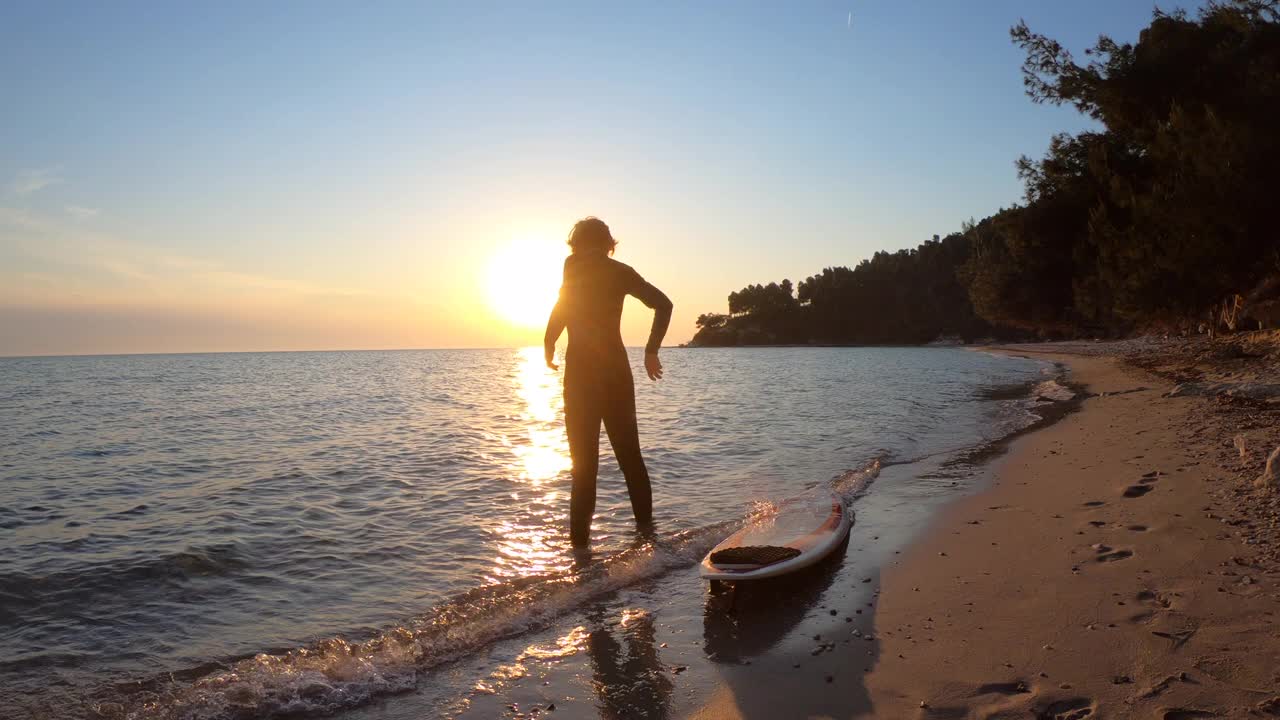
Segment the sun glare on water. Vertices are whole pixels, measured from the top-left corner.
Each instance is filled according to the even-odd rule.
[[[489,304],[499,316],[516,326],[530,328],[544,325],[556,301],[560,285],[565,248],[564,243],[530,238],[517,240],[499,249],[489,262],[486,289]]]

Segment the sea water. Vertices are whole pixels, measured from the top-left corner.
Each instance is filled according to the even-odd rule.
[[[604,437],[592,554],[573,553],[566,542],[570,461],[562,423],[561,376],[543,366],[540,347],[523,349],[0,358],[0,717],[263,717],[330,713],[434,683],[439,697],[475,690],[470,680],[445,681],[442,670],[501,641],[543,628],[602,594],[692,569],[703,553],[761,508],[826,484],[845,494],[855,513],[872,498],[943,496],[965,472],[964,459],[1036,421],[1035,407],[1067,397],[1050,363],[946,348],[665,349],[666,378],[653,384],[636,371],[640,437],[654,486],[656,534],[637,535],[621,477]],[[905,512],[909,504],[890,502],[880,515]],[[881,475],[883,467],[929,469]]]

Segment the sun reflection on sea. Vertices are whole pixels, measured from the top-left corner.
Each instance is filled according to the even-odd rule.
[[[512,450],[519,462],[520,477],[536,486],[547,480],[553,479],[570,467],[567,441],[563,428],[556,423],[563,403],[558,375],[544,366],[541,348],[532,347],[519,350],[521,364],[517,376],[517,394],[524,404],[520,418],[525,427],[528,445],[513,445]]]
[[[546,663],[567,658],[580,652],[586,647],[590,634],[585,626],[576,626],[565,635],[556,639],[553,644],[537,645],[529,645],[512,663],[499,666],[485,679],[480,681],[472,688],[476,691],[485,694],[496,694],[509,682],[527,676],[530,671],[530,661],[535,661],[545,671]]]
[[[571,468],[566,435],[559,421],[563,401],[558,374],[545,367],[541,348],[531,347],[518,350],[513,384],[520,406],[516,419],[521,429],[503,441],[512,454],[507,473],[515,485],[511,493],[513,511],[510,516],[499,521],[492,529],[498,545],[490,581],[547,574],[569,569],[573,560],[565,554],[562,517],[567,503],[562,492],[543,486]]]

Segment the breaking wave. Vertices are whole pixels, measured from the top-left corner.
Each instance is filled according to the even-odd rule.
[[[780,503],[756,503],[740,518],[644,540],[635,546],[599,559],[583,553],[569,572],[497,583],[472,589],[408,621],[361,636],[335,637],[284,652],[259,654],[140,683],[99,692],[88,704],[92,716],[114,720],[243,720],[332,712],[356,707],[382,696],[414,690],[421,674],[493,642],[535,629],[593,598],[698,562],[716,543],[741,526],[775,510]],[[850,503],[865,493],[880,472],[882,462],[878,459],[835,476],[827,486]]]

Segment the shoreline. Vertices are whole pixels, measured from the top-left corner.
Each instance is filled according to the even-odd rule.
[[[1164,382],[1119,360],[1015,348],[1067,362],[1072,377],[1092,390],[1080,413],[1013,443],[1010,454],[995,461],[987,489],[948,507],[883,577],[877,626],[883,649],[881,661],[867,678],[876,717],[1131,717],[1187,718],[1279,713],[1276,695],[1280,641],[1267,631],[1279,611],[1276,571],[1247,558],[1251,550],[1241,537],[1223,531],[1222,482],[1206,443],[1188,443],[1185,436],[1201,421],[1201,400],[1163,397]]]
[[[1039,418],[1026,427],[975,447],[884,466],[872,490],[854,503],[857,516],[848,544],[834,561],[774,581],[746,584],[726,597],[709,594],[706,583],[681,570],[606,599],[579,618],[558,619],[549,630],[519,640],[507,654],[541,655],[562,647],[566,657],[553,663],[520,665],[516,682],[484,682],[485,688],[452,710],[455,717],[568,718],[612,717],[699,718],[880,717],[865,681],[887,652],[880,630],[881,577],[953,504],[987,491],[990,467],[1015,444],[1072,416],[1086,396],[1075,386],[1076,397],[1031,409]],[[358,714],[359,720],[402,720],[412,713],[388,709]],[[1054,362],[1057,371],[1044,379],[1065,382],[1063,362]]]
[[[459,718],[525,718],[844,717],[854,708],[869,707],[864,679],[882,652],[876,629],[880,576],[947,505],[981,490],[991,455],[1004,451],[1010,436],[881,465],[878,480],[853,503],[857,518],[847,543],[830,561],[777,580],[746,584],[727,596],[712,593],[694,570],[706,548],[686,557],[665,559],[669,570],[604,593],[532,631],[499,641],[422,677],[415,691],[340,714],[348,720],[405,720],[432,715]],[[1032,427],[1042,427],[1070,409],[1073,401],[1042,403]],[[436,679],[472,678],[471,690],[460,696],[436,691]],[[1032,383],[1054,380],[1062,381],[1059,369]],[[1028,434],[1025,428],[1012,432],[1014,437]]]
[[[879,573],[943,505],[973,491],[993,441],[967,430],[953,438],[961,444],[934,443],[927,452],[904,451],[902,460],[884,463],[874,488],[855,502],[859,520],[839,558],[813,573],[789,575],[784,581],[743,593],[736,613],[716,602],[694,570],[698,559],[727,533],[716,524],[698,524],[636,544],[626,555],[607,556],[608,564],[584,563],[562,580],[524,588],[514,601],[489,603],[490,595],[462,594],[403,623],[414,634],[407,657],[400,654],[401,627],[337,634],[371,662],[351,668],[323,637],[298,644],[299,652],[276,651],[282,662],[264,664],[245,654],[207,675],[191,673],[192,682],[161,674],[67,698],[90,717],[122,717],[157,695],[164,702],[142,716],[179,717],[185,707],[231,701],[233,710],[247,717],[254,706],[279,707],[279,698],[297,697],[300,717],[322,705],[317,698],[336,697],[329,711],[343,718],[380,718],[534,716],[555,705],[557,717],[638,716],[629,707],[649,707],[640,717],[684,717],[704,703],[705,690],[729,683],[745,694],[758,689],[758,671],[807,673],[818,685],[805,691],[826,693],[824,677],[839,672],[839,655],[826,649],[814,656],[814,637],[832,638],[854,629],[873,635],[874,610],[862,607],[873,599]],[[984,370],[976,375],[996,384],[960,384],[954,389],[965,397],[1016,402],[989,404],[991,438],[1004,436],[1004,422],[1022,424],[1019,408],[1032,409],[1036,376],[1048,381],[1052,363],[1026,363],[1014,384],[1001,384]],[[876,455],[860,443],[847,472],[825,455],[818,463],[843,478],[870,467]],[[987,367],[992,359],[955,352],[955,358],[928,364],[945,369],[955,364]],[[838,712],[843,699],[825,694],[816,710]],[[749,702],[788,716],[789,709],[757,696]],[[224,693],[225,670],[241,677]],[[805,473],[816,486],[831,476]],[[1023,361],[997,360],[996,365],[1019,366]],[[626,680],[638,672],[645,682]],[[46,717],[61,716],[52,705]]]
[[[813,678],[776,674],[755,679],[794,701],[795,717],[903,718],[1194,718],[1280,715],[1280,641],[1270,629],[1279,613],[1280,564],[1265,535],[1276,527],[1276,500],[1257,501],[1258,513],[1240,515],[1244,488],[1225,477],[1221,433],[1202,431],[1215,423],[1231,427],[1232,418],[1214,422],[1203,398],[1166,396],[1170,381],[1107,351],[1091,356],[1052,346],[981,347],[983,351],[1046,358],[1066,365],[1068,382],[1085,388],[1078,411],[1008,441],[1007,451],[984,465],[981,489],[947,503],[883,571],[872,598],[873,628],[860,634],[872,649],[840,642],[831,653],[841,672],[827,676],[827,699],[813,699]],[[721,682],[692,716],[701,720],[768,717]],[[1237,481],[1256,470],[1255,459],[1237,473]]]
[[[1074,399],[1030,407],[1041,419],[970,454],[938,454],[884,466],[874,491],[858,498],[849,542],[832,561],[773,583],[749,584],[730,599],[712,594],[688,569],[698,547],[641,555],[572,609],[529,618],[529,626],[435,667],[404,688],[335,715],[358,720],[405,720],[422,717],[879,718],[955,718],[1232,717],[1280,707],[1270,688],[1280,686],[1280,642],[1266,632],[1280,608],[1275,599],[1280,563],[1269,536],[1280,523],[1280,501],[1269,491],[1250,494],[1239,481],[1256,477],[1263,450],[1280,441],[1280,423],[1252,400],[1165,392],[1182,377],[1213,380],[1173,356],[1140,368],[1116,346],[1058,344],[964,348],[1036,359],[1059,368],[1052,380],[1076,390]],[[1247,354],[1239,366],[1212,366],[1247,383],[1270,370]],[[1246,422],[1247,458],[1231,444],[1232,433]]]

